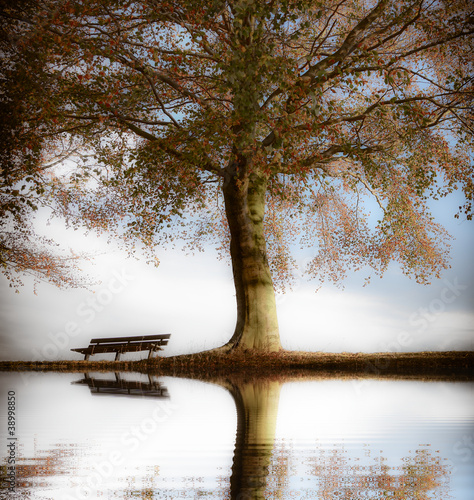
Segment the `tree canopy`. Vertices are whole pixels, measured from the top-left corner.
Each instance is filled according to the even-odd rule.
[[[14,84],[29,99],[16,101],[15,113],[21,114],[22,130],[32,130],[43,151],[76,160],[77,166],[65,176],[50,175],[45,184],[70,221],[117,232],[129,240],[140,240],[150,247],[173,238],[177,226],[194,247],[207,238],[218,238],[222,249],[231,251],[240,317],[253,300],[272,308],[270,296],[250,299],[245,292],[249,283],[279,285],[290,279],[295,262],[290,249],[294,240],[313,249],[314,258],[306,271],[317,278],[339,280],[347,270],[369,265],[382,274],[392,260],[398,262],[405,273],[425,284],[447,266],[446,231],[430,216],[427,201],[462,189],[467,200],[457,213],[470,219],[473,193],[473,8],[468,0],[435,0],[213,1],[39,0],[31,10],[27,3],[4,7],[2,17],[11,33],[23,33],[17,44],[28,63],[31,54],[41,54],[41,63],[33,81],[27,79]],[[379,207],[376,224],[371,224],[363,202],[369,196]]]
[[[85,283],[77,272],[77,261],[84,255],[65,254],[58,251],[58,244],[51,239],[37,235],[32,220],[32,215],[41,207],[47,207],[54,212],[58,207],[48,190],[50,176],[49,171],[62,159],[58,139],[54,146],[43,125],[36,120],[42,101],[48,90],[47,54],[41,51],[41,47],[33,42],[35,34],[26,24],[13,21],[10,14],[20,12],[26,16],[32,16],[35,11],[35,3],[28,0],[20,0],[15,3],[0,1],[0,79],[1,83],[0,104],[0,266],[12,286],[17,289],[22,283],[21,276],[27,274],[32,275],[36,281],[45,280],[60,286],[75,286]]]

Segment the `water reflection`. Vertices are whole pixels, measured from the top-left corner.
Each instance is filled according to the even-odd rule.
[[[56,478],[66,476],[70,473],[68,463],[76,458],[77,450],[74,446],[66,446],[62,444],[57,444],[51,449],[46,451],[39,456],[24,457],[20,452],[16,458],[18,462],[16,466],[16,485],[15,492],[7,494],[6,498],[17,499],[18,498],[33,498],[34,492],[40,490],[47,490],[51,488],[51,484]],[[8,477],[8,472],[6,463],[0,466],[0,498],[5,498],[2,495],[2,490],[7,491],[10,484]]]
[[[460,454],[458,445],[472,434],[473,410],[461,403],[469,398],[472,384],[403,383],[396,381],[375,382],[362,394],[356,393],[350,380],[320,380],[290,383],[285,379],[235,377],[202,382],[172,378],[161,379],[153,375],[87,373],[78,381],[77,376],[67,376],[74,385],[66,387],[60,375],[40,376],[18,400],[26,402],[27,396],[41,391],[38,404],[21,424],[23,448],[18,449],[16,498],[86,499],[95,498],[147,499],[206,498],[239,500],[284,498],[361,500],[370,498],[466,500],[471,499],[473,463]],[[89,397],[89,393],[78,386],[89,387],[91,395],[141,396],[133,399]],[[3,459],[0,473],[3,481],[8,471]]]
[[[86,385],[90,388],[91,394],[96,395],[131,396],[147,397],[169,398],[168,389],[157,380],[153,380],[148,374],[148,381],[134,380],[124,379],[119,372],[114,372],[115,380],[112,380],[100,377],[93,376],[89,373],[84,373],[84,378],[71,383],[75,384]]]
[[[267,485],[267,479],[273,451],[281,385],[279,381],[260,379],[255,379],[251,381],[227,381],[220,383],[228,389],[234,399],[237,412],[237,426],[236,443],[230,483],[230,491],[232,499],[262,498]]]
[[[274,451],[276,423],[282,381],[256,379],[249,381],[223,381],[218,383],[228,389],[234,399],[237,411],[237,433],[230,485],[230,498],[237,500],[275,498],[299,498],[298,493],[290,488],[288,478],[292,468],[291,459],[294,454],[288,447],[282,446]],[[310,494],[319,499],[342,499],[389,498],[400,499],[415,498],[419,499],[438,498],[445,500],[449,486],[449,467],[439,455],[426,448],[416,450],[413,454],[402,459],[403,465],[397,468],[386,466],[384,456],[379,456],[373,465],[361,465],[347,457],[343,450],[334,449],[327,453],[323,450],[316,456],[310,457],[307,461],[309,468],[306,473],[306,477],[312,477],[313,487],[305,494]]]
[[[439,453],[434,453],[428,448],[415,450],[413,454],[402,458],[403,465],[396,468],[390,467],[385,464],[386,458],[381,455],[373,459],[370,465],[361,465],[354,461],[348,459],[343,450],[334,450],[329,454],[323,453],[311,460],[312,465],[310,473],[314,475],[318,484],[317,493],[317,498],[323,499],[330,498],[346,498],[354,500],[370,498],[415,499],[428,499],[438,498],[444,500],[450,498],[449,491],[450,467],[442,459]]]

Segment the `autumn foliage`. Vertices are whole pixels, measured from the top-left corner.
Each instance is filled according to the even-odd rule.
[[[59,245],[49,238],[38,235],[30,216],[41,207],[47,207],[53,212],[60,209],[51,195],[49,187],[52,178],[50,171],[62,158],[60,144],[63,139],[57,137],[53,142],[46,132],[47,128],[37,120],[48,88],[48,74],[45,70],[47,56],[34,41],[35,34],[25,24],[16,22],[10,16],[18,8],[24,15],[33,16],[35,3],[21,0],[13,5],[7,2],[0,2],[0,79],[1,83],[0,106],[0,268],[16,291],[22,283],[22,275],[32,275],[36,281],[45,280],[60,286],[78,286],[85,282],[77,271],[80,255],[59,250]],[[67,156],[69,148],[63,148],[63,157]]]
[[[314,256],[306,271],[313,277],[338,281],[349,270],[369,266],[382,274],[392,260],[398,262],[405,273],[425,284],[447,266],[446,232],[431,217],[426,203],[460,188],[467,198],[459,213],[470,220],[473,191],[472,155],[473,37],[473,5],[468,0],[292,1],[184,1],[40,0],[32,11],[20,4],[2,9],[9,31],[28,34],[17,42],[22,51],[40,53],[45,62],[37,73],[42,87],[33,91],[28,81],[25,91],[33,96],[21,109],[25,126],[33,129],[44,150],[72,158],[78,164],[63,177],[57,173],[45,182],[70,222],[116,232],[129,241],[141,240],[149,249],[180,236],[193,248],[209,238],[231,255],[237,294],[238,322],[232,344],[237,346],[262,318],[274,315],[273,287],[290,281],[296,265],[291,253],[294,242],[311,248]],[[375,202],[376,212],[369,216],[368,198]],[[276,320],[265,324],[266,332],[277,329]],[[266,305],[253,313],[253,304]]]

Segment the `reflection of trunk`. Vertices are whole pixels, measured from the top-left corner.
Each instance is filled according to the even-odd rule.
[[[237,322],[234,334],[229,343],[230,347],[256,350],[277,351],[281,349],[277,319],[275,298],[271,275],[266,253],[266,244],[263,231],[263,222],[265,207],[265,195],[267,184],[265,178],[254,174],[229,176],[225,181],[223,188],[226,212],[231,236],[231,254],[237,304]],[[242,170],[246,169],[245,158],[243,161]]]
[[[258,381],[239,385],[226,385],[234,398],[237,411],[237,434],[231,481],[231,498],[237,500],[258,499],[263,498],[274,442],[281,383],[272,381]]]

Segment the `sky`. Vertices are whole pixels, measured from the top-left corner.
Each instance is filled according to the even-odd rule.
[[[236,318],[235,293],[230,265],[218,259],[216,251],[210,247],[192,257],[178,250],[160,249],[156,252],[162,264],[157,268],[147,265],[144,260],[129,259],[116,243],[108,246],[106,238],[65,229],[61,220],[54,220],[48,225],[46,214],[40,213],[35,223],[39,233],[52,237],[66,248],[98,254],[93,261],[84,263],[83,270],[97,283],[88,289],[59,289],[47,283],[40,283],[34,294],[32,281],[28,278],[18,294],[11,289],[5,277],[0,276],[0,360],[37,360],[82,359],[82,354],[71,352],[71,348],[88,346],[90,338],[171,333],[170,343],[163,352],[165,356],[199,351],[223,345],[232,336]],[[420,285],[403,275],[396,265],[391,266],[383,278],[375,278],[364,288],[365,273],[349,275],[342,290],[328,283],[316,292],[317,284],[299,275],[292,291],[277,296],[278,317],[282,344],[285,349],[330,352],[399,352],[429,350],[472,350],[474,346],[474,265],[472,255],[474,244],[474,222],[457,220],[453,216],[460,203],[459,195],[452,195],[434,205],[433,213],[455,239],[451,243],[451,267],[429,286]],[[296,255],[297,262],[301,263],[311,256],[311,251]],[[144,357],[148,353],[126,354],[129,359]],[[112,354],[106,354],[95,359],[111,359]]]

